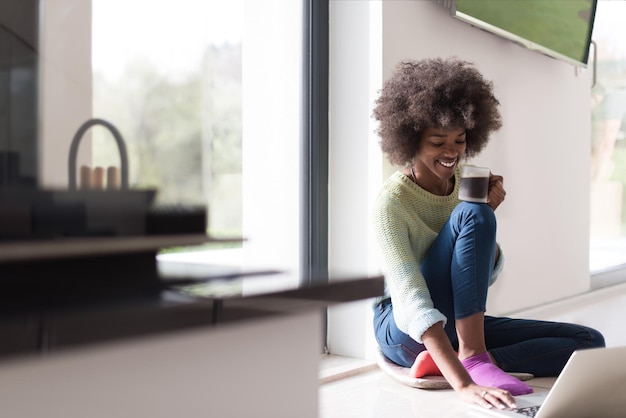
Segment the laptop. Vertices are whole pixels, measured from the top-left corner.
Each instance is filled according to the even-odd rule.
[[[621,347],[599,348],[575,351],[570,358],[549,392],[528,394],[515,397],[517,405],[517,410],[500,410],[496,408],[489,409],[476,405],[472,405],[470,413],[474,416],[515,417],[519,418],[527,416],[538,418],[564,417],[571,418],[581,418],[626,417],[626,346]]]

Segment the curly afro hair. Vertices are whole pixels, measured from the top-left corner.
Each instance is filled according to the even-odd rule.
[[[451,58],[446,60],[438,58],[418,61],[404,61],[399,63],[392,77],[385,82],[373,112],[374,117],[379,121],[378,133],[381,137],[380,146],[392,164],[402,165],[409,164],[413,159],[418,147],[422,132],[429,127],[445,128],[464,127],[466,131],[466,156],[470,157],[478,154],[488,142],[490,133],[502,127],[501,118],[498,110],[499,102],[494,96],[492,83],[484,79],[478,70],[469,62]]]

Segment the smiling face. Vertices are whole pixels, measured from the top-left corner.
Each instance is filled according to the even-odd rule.
[[[435,189],[437,190],[453,176],[457,165],[465,155],[466,147],[466,129],[457,127],[444,129],[440,128],[428,128],[423,131],[413,164],[413,168],[418,184],[427,190]]]

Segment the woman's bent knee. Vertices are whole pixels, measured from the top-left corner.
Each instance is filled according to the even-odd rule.
[[[602,333],[592,328],[588,328],[589,334],[589,348],[603,348],[606,346],[605,339]]]
[[[471,220],[473,224],[486,225],[495,229],[496,219],[494,211],[486,204],[467,202],[462,201],[455,208],[451,216],[452,217],[456,217],[463,223],[468,220]]]

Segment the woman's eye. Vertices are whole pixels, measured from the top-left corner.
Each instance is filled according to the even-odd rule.
[[[432,143],[430,144],[434,147],[440,147],[444,144],[442,143]]]

